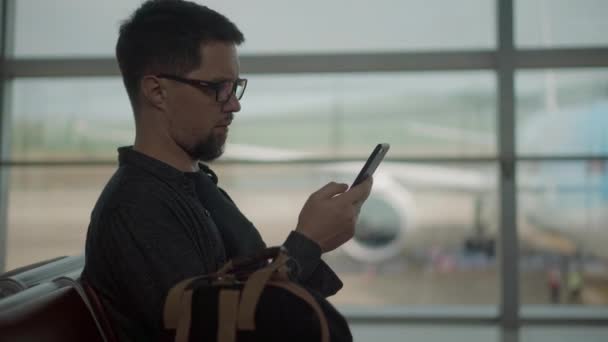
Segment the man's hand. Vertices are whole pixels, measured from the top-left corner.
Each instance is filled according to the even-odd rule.
[[[296,231],[302,234],[318,244],[323,252],[327,252],[335,249],[353,237],[355,226],[361,206],[368,197],[372,187],[373,180],[370,176],[367,180],[348,190],[348,185],[331,182],[312,194],[305,203],[299,215]]]

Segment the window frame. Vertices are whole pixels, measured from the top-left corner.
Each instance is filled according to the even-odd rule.
[[[516,172],[518,163],[524,161],[580,161],[595,160],[608,161],[608,155],[554,155],[520,156],[515,149],[515,74],[518,70],[608,67],[608,47],[518,49],[514,41],[514,0],[496,0],[497,40],[496,49],[437,52],[337,53],[329,54],[247,55],[241,56],[241,69],[248,74],[331,73],[349,72],[436,71],[488,70],[495,72],[497,79],[497,155],[492,157],[468,157],[399,158],[395,161],[441,163],[463,162],[467,163],[492,162],[498,166],[500,206],[500,261],[501,293],[497,310],[470,312],[463,309],[461,314],[437,313],[415,310],[394,311],[382,310],[359,312],[345,310],[347,316],[352,322],[367,323],[380,323],[395,322],[407,324],[428,324],[443,323],[461,325],[499,325],[503,341],[518,341],[520,325],[557,325],[561,324],[604,325],[608,323],[608,318],[591,315],[571,317],[535,316],[522,316],[519,292],[519,246],[517,230],[517,207]],[[6,209],[8,173],[12,167],[25,165],[35,167],[116,165],[114,160],[81,161],[77,160],[53,161],[21,161],[12,159],[8,152],[8,98],[5,85],[8,79],[35,77],[58,77],[120,76],[119,70],[114,58],[75,58],[5,59],[0,81],[0,141],[0,223],[0,272],[4,267],[6,251],[7,216]],[[9,19],[16,0],[0,0],[4,26],[0,28],[0,52],[4,57],[10,45],[12,24]],[[335,158],[312,158],[309,162],[317,163],[336,162]]]

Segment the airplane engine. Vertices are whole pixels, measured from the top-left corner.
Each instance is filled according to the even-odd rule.
[[[372,192],[361,210],[353,238],[343,246],[344,252],[352,258],[365,263],[377,263],[396,256],[403,250],[406,234],[414,229],[414,207],[411,194],[398,183],[385,173],[377,172],[374,176],[374,183]]]

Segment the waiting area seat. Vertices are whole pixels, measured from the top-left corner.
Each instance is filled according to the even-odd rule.
[[[43,342],[66,341],[73,341],[112,342],[116,341],[106,317],[93,289],[83,286],[79,278],[81,269],[76,269],[61,275],[49,281],[45,281],[4,298],[0,299],[0,342],[10,341],[15,342],[38,341]],[[35,269],[31,269],[24,272],[29,272]]]
[[[0,299],[4,298],[42,283],[50,281],[58,277],[63,276],[69,273],[77,272],[81,272],[84,266],[84,255],[68,256],[60,257],[40,262],[19,268],[0,275]]]
[[[6,310],[0,310],[0,342],[9,341],[14,342],[37,341],[41,342],[78,341],[104,342],[104,336],[96,324],[94,316],[83,300],[81,296],[73,286],[63,286],[41,296],[32,298],[26,302]]]

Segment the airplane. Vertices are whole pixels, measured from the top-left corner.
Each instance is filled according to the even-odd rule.
[[[390,161],[390,153],[375,173],[373,191],[360,215],[354,238],[343,246],[343,251],[355,260],[366,263],[381,263],[404,252],[406,247],[431,248],[415,240],[424,226],[419,225],[420,215],[416,211],[415,192],[427,189],[470,194],[475,204],[474,217],[469,227],[468,236],[462,246],[469,252],[482,253],[490,257],[495,255],[495,238],[498,234],[494,225],[497,201],[487,200],[496,196],[496,180],[494,174],[475,170],[444,166],[401,163]],[[572,255],[583,252],[608,259],[606,244],[608,236],[603,223],[608,221],[608,162],[599,158],[578,162],[546,162],[524,161],[518,170],[519,210],[524,224],[519,228],[523,241],[546,251]],[[584,153],[601,156],[608,154],[608,102],[602,101],[586,106],[535,115],[520,130],[519,150],[528,155],[539,155]],[[311,154],[273,148],[235,145],[227,147],[223,160],[265,160],[269,161],[288,160],[306,160]],[[320,170],[334,178],[346,181],[355,177],[363,162],[336,162],[319,166]]]
[[[521,162],[517,177],[522,224],[520,231],[523,242],[560,254],[573,255],[577,253],[588,253],[608,260],[608,251],[605,247],[608,240],[605,224],[608,220],[608,161],[599,158],[578,162]],[[378,180],[369,210],[363,211],[355,237],[344,249],[349,255],[360,260],[380,262],[398,254],[405,240],[417,230],[414,206],[409,191],[425,186],[444,191],[467,191],[482,205],[495,207],[486,209],[486,218],[482,217],[484,208],[476,208],[474,221],[469,237],[464,242],[467,250],[493,256],[495,252],[493,237],[497,236],[496,227],[491,224],[497,220],[487,217],[487,211],[495,213],[497,201],[488,201],[496,191],[496,183],[492,174],[446,167],[398,164],[389,162],[383,164],[376,176]],[[601,156],[608,154],[608,102],[603,101],[582,107],[536,115],[531,121],[526,123],[521,131],[520,150],[529,155],[548,155],[557,153],[565,155],[580,153]],[[392,210],[394,215],[378,215],[380,205],[384,205],[386,211]],[[390,228],[393,217],[398,217],[400,229]],[[341,166],[344,170],[357,168],[355,164]]]
[[[608,258],[608,254],[605,246],[608,241],[608,235],[605,229],[608,221],[608,161],[600,158],[592,159],[581,162],[576,161],[546,162],[529,162],[524,168],[520,182],[522,187],[532,191],[534,195],[527,204],[524,214],[526,219],[541,229],[561,235],[573,241],[577,248],[591,253],[599,257]],[[550,113],[536,117],[529,122],[522,133],[530,154],[545,155],[557,151],[565,156],[580,153],[592,156],[606,156],[608,152],[608,101],[599,101],[581,107]],[[554,141],[558,144],[551,144],[546,141]]]

